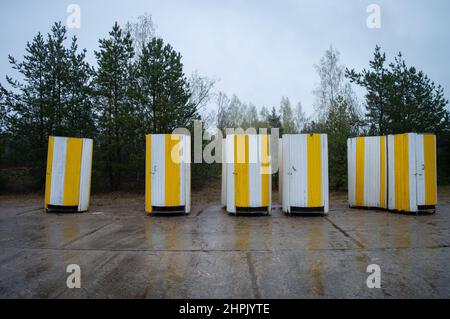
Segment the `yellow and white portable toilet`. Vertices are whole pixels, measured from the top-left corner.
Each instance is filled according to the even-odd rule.
[[[91,177],[93,146],[93,139],[81,138],[59,137],[49,136],[46,177],[45,194],[45,208],[47,212],[54,211],[80,212],[87,211],[89,207],[90,197]]]
[[[231,134],[226,137],[225,147],[226,173],[226,210],[231,213],[246,212],[264,212],[269,214],[271,210],[271,182],[270,137],[266,134]]]
[[[280,142],[279,160],[280,164],[279,179],[280,197],[283,212],[290,213],[308,213],[316,211],[327,214],[329,210],[328,164],[328,155],[327,134],[284,134]]]
[[[388,135],[388,206],[389,210],[408,212],[430,211],[435,212],[435,207],[437,203],[436,153],[436,136],[431,134],[404,133],[406,134]]]
[[[361,137],[351,138],[347,140],[347,145],[348,153],[347,157],[348,163],[348,198],[350,207],[383,208],[387,208],[386,204],[387,192],[387,149],[386,136],[375,136],[371,137]]]
[[[191,185],[190,166],[191,151],[190,146],[190,136],[181,134],[150,134],[146,136],[146,176],[145,199],[145,209],[147,213],[157,213],[161,212],[182,213],[186,214],[190,212],[190,189]]]

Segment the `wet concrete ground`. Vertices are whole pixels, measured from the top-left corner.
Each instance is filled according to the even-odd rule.
[[[450,193],[448,188],[440,191],[438,211],[435,215],[400,215],[381,211],[348,209],[344,194],[333,194],[329,217],[287,217],[276,206],[270,216],[232,216],[223,211],[215,194],[205,198],[205,193],[193,193],[193,212],[188,216],[146,216],[143,210],[143,196],[120,194],[93,196],[90,212],[82,214],[45,214],[41,208],[43,200],[40,196],[0,196],[0,297],[5,298],[261,298],[450,298]],[[77,263],[81,268],[81,289],[68,289],[66,285],[66,266]],[[366,266],[374,263],[381,267],[381,289],[368,289],[366,283]]]

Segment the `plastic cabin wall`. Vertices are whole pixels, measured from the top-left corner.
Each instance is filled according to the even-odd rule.
[[[238,208],[245,210],[252,211],[252,208],[266,208],[269,213],[272,205],[271,200],[271,186],[270,141],[269,135],[253,135],[249,134],[243,135],[233,135],[226,136],[224,147],[225,166],[223,173],[226,177],[222,184],[226,189],[226,208],[228,212],[236,213]]]
[[[93,143],[92,139],[81,138],[59,137],[49,136],[47,163],[45,193],[45,208],[58,210],[54,207],[63,208],[72,208],[76,211],[85,211],[89,210],[91,182],[92,165]]]
[[[190,164],[191,149],[190,142],[190,136],[174,134],[150,134],[146,136],[146,192],[145,190],[146,203],[145,208],[147,213],[155,212],[155,208],[176,208],[183,207],[185,213],[190,212],[190,201],[191,187]]]
[[[328,167],[328,159],[327,134],[285,134],[281,140],[280,169],[280,179],[282,208],[284,212],[291,213],[295,208],[312,210],[316,209],[325,213],[329,211]]]

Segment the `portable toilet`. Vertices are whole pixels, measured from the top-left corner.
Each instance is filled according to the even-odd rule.
[[[436,148],[436,136],[431,134],[404,133],[406,134],[388,135],[388,206],[389,210],[408,212],[430,211],[435,212],[435,207],[437,203]]]
[[[190,212],[190,189],[191,185],[190,166],[191,151],[190,146],[190,136],[179,134],[148,134],[146,137],[146,168],[145,209],[147,213],[156,213],[165,212],[186,214]]]
[[[82,138],[60,137],[50,136],[48,146],[45,192],[45,208],[47,212],[57,211],[60,212],[83,212],[88,210],[90,199],[91,175],[92,165],[93,143],[92,139]]]
[[[437,200],[436,167],[436,142],[435,135],[429,134],[406,133],[386,136],[362,137],[351,138],[347,140],[348,152],[348,198],[350,207],[371,207],[403,212],[435,211]]]
[[[350,207],[383,208],[387,208],[386,204],[387,194],[387,149],[386,136],[375,136],[371,137],[361,137],[351,138],[347,140],[347,144],[348,154],[347,158],[348,164],[348,198]]]
[[[270,151],[270,137],[266,134],[229,134],[226,138],[224,150],[226,163],[225,167],[226,179],[225,185],[226,189],[226,210],[231,213],[262,212],[269,214],[271,210],[271,174]]]
[[[325,214],[329,211],[328,165],[328,157],[327,134],[284,134],[280,141],[279,161],[280,165],[279,176],[279,193],[283,212],[291,214],[294,213],[312,213],[316,211]]]

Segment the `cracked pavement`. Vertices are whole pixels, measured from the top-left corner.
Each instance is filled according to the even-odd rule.
[[[90,212],[79,214],[45,214],[42,208],[43,198],[37,195],[0,195],[0,298],[450,298],[450,188],[440,188],[438,211],[435,215],[401,215],[384,211],[348,209],[345,194],[332,194],[329,216],[305,216],[289,217],[282,213],[274,198],[275,206],[270,216],[236,216],[227,214],[220,205],[220,191],[205,190],[193,192],[191,215],[185,216],[147,216],[144,212],[144,197],[139,195],[117,193],[92,196]],[[367,266],[374,263],[381,267],[381,289],[370,289],[366,287]],[[81,268],[81,289],[68,289],[66,267],[70,264],[78,264]]]

